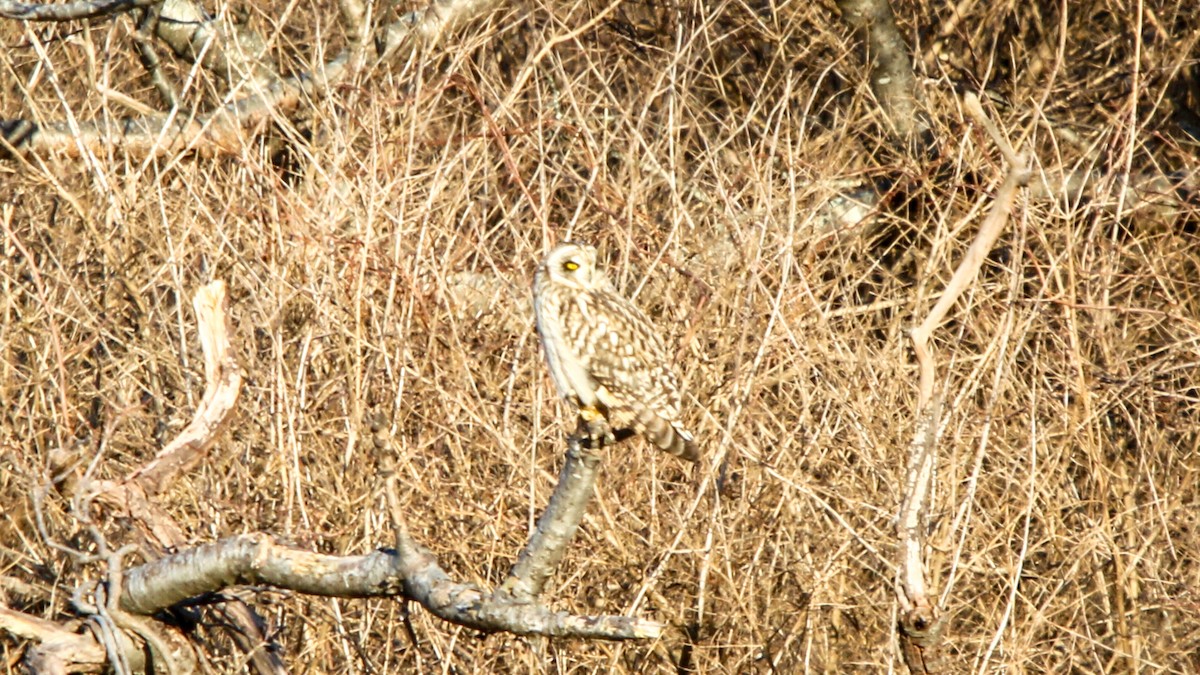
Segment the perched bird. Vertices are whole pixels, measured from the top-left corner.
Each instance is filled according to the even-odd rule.
[[[538,266],[532,288],[537,327],[554,383],[562,396],[577,405],[580,416],[589,426],[602,419],[623,438],[638,432],[666,452],[696,463],[699,459],[699,448],[680,420],[680,388],[678,378],[669,366],[659,332],[636,306],[617,292],[597,265],[594,247],[568,242],[555,247]]]

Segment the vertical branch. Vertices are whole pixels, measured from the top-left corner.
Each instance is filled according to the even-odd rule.
[[[870,84],[889,124],[899,138],[911,142],[929,134],[929,128],[919,114],[917,89],[907,45],[896,26],[894,13],[888,0],[836,0],[844,19],[862,37],[870,70]]]
[[[370,19],[367,8],[361,0],[338,0],[339,16],[346,35],[348,46],[348,67],[351,74],[361,69],[364,62]]]
[[[161,5],[157,4],[148,7],[143,11],[133,38],[136,46],[140,61],[149,75],[151,80],[164,104],[169,108],[176,108],[178,104],[178,95],[173,84],[167,80],[161,68],[161,63],[153,44],[154,35],[161,16]]]
[[[594,489],[594,485],[599,466],[599,457],[584,449],[578,436],[569,437],[566,459],[557,484],[548,504],[526,546],[498,591],[519,600],[532,600],[541,593],[547,581],[557,568],[569,543],[573,539]]]
[[[986,129],[1005,157],[1009,170],[990,211],[938,301],[920,325],[910,333],[919,369],[918,426],[910,447],[901,509],[897,521],[897,535],[900,554],[896,592],[901,608],[900,628],[903,653],[910,672],[923,673],[929,670],[929,650],[940,641],[940,621],[930,599],[926,581],[925,534],[930,496],[934,487],[941,397],[935,394],[936,369],[929,343],[932,334],[941,324],[949,310],[975,279],[987,256],[1007,223],[1018,188],[1028,182],[1031,172],[1024,157],[1015,153],[982,109],[976,96],[968,94],[964,101],[969,114]]]
[[[993,206],[937,303],[920,325],[910,333],[920,370],[919,395],[918,408],[923,410],[932,400],[934,391],[934,364],[927,344],[933,332],[941,323],[953,305],[974,280],[993,245],[1003,230],[1011,211],[1017,188],[1028,183],[1031,173],[1025,157],[1016,154],[981,108],[978,98],[973,94],[968,94],[964,101],[971,116],[986,129],[1000,149],[1010,167],[1004,183],[997,193]]]

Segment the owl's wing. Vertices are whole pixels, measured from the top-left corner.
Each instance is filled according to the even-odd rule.
[[[593,330],[591,337],[588,369],[597,383],[627,406],[639,402],[652,405],[666,416],[672,418],[677,417],[679,410],[679,386],[677,377],[669,366],[665,349],[657,331],[646,316],[628,300],[611,293],[597,293],[594,297],[594,316],[590,317]]]
[[[620,296],[605,294],[598,298],[594,308],[597,312],[591,319],[593,329],[590,344],[588,369],[597,385],[597,397],[608,410],[610,423],[617,428],[631,428],[644,435],[660,448],[690,461],[699,460],[699,452],[691,436],[679,422],[680,406],[680,388],[678,378],[667,362],[666,352],[655,328],[640,310]]]

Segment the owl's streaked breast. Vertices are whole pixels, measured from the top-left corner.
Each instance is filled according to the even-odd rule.
[[[535,313],[538,330],[541,336],[551,374],[560,394],[584,406],[592,406],[596,404],[595,384],[587,369],[586,363],[581,359],[578,347],[579,331],[569,327],[567,314],[577,309],[571,307],[574,303],[563,297],[563,291],[543,283],[543,291],[535,304]],[[575,321],[576,328],[584,324]]]

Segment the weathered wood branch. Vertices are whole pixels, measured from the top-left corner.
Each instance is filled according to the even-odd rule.
[[[922,137],[930,135],[929,126],[922,116],[918,91],[907,44],[897,27],[889,0],[838,0],[837,4],[845,21],[855,30],[863,41],[870,72],[870,84],[887,122],[898,138],[911,144],[915,141],[928,142]]]
[[[128,11],[132,9],[158,4],[164,0],[80,0],[57,4],[15,2],[11,0],[0,0],[0,18],[4,18],[27,21],[61,22],[93,18]]]
[[[414,600],[443,620],[484,632],[507,632],[515,634],[614,640],[658,638],[664,629],[660,624],[629,616],[583,616],[559,612],[501,591],[490,595],[474,585],[453,581],[428,550],[407,537],[396,549],[378,550],[362,556],[329,556],[284,546],[265,533],[239,536],[173,554],[127,571],[118,602],[122,612],[142,616],[237,585],[267,586],[310,595],[350,598],[390,597]],[[77,630],[0,606],[0,631],[39,643],[27,654],[26,665],[32,670],[99,671],[111,657],[94,631]],[[140,643],[126,634],[121,641],[129,661],[138,669],[143,665]]]
[[[133,118],[81,121],[75,133],[67,122],[53,122],[40,125],[25,119],[0,120],[0,160],[18,155],[51,153],[76,158],[85,148],[97,153],[106,146],[116,146],[138,156],[195,151],[203,153],[237,153],[245,142],[247,131],[261,127],[276,115],[289,117],[302,102],[321,98],[352,73],[355,50],[353,46],[314,70],[285,78],[275,76],[260,39],[248,32],[224,29],[188,0],[169,0],[154,27],[155,34],[183,58],[197,59],[223,76],[239,78],[234,84],[246,94],[215,110],[192,116],[176,110]],[[435,0],[424,10],[409,13],[381,29],[374,43],[376,63],[392,60],[404,46],[432,42],[493,6],[495,0]]]
[[[983,126],[1000,149],[1009,167],[1007,175],[993,202],[992,207],[938,301],[918,327],[912,330],[911,337],[919,369],[917,428],[910,446],[901,506],[896,523],[899,557],[896,591],[901,610],[899,623],[902,651],[911,673],[927,673],[932,650],[941,639],[941,621],[928,592],[925,536],[929,505],[935,482],[938,434],[941,418],[940,398],[935,391],[936,364],[928,344],[932,334],[942,323],[950,309],[970,286],[1009,219],[1018,189],[1027,184],[1032,174],[1024,156],[1017,154],[983,110],[976,95],[968,94],[965,101],[967,110],[975,121]]]
[[[975,94],[968,94],[965,99],[967,109],[980,124],[985,127],[1001,151],[1010,167],[1004,183],[997,193],[990,211],[938,301],[922,322],[911,334],[920,370],[919,397],[919,408],[923,409],[933,400],[935,367],[928,346],[929,339],[954,304],[967,289],[978,273],[992,247],[1007,223],[1018,188],[1027,184],[1032,175],[1025,157],[1015,153],[999,131],[982,110]]]
[[[130,613],[149,614],[187,600],[239,585],[266,585],[309,595],[349,598],[400,597],[413,600],[444,620],[485,632],[503,631],[516,634],[620,640],[659,637],[663,628],[656,623],[625,616],[576,616],[499,594],[488,594],[476,586],[452,580],[429,551],[410,538],[398,549],[383,549],[361,556],[323,555],[281,545],[267,534],[252,534],[230,538],[165,557],[127,572],[120,607]]]
[[[62,625],[0,605],[0,631],[21,639],[32,641],[34,645],[26,654],[24,659],[27,670],[34,673],[66,673],[66,664],[73,664],[72,672],[99,672],[108,661],[105,649],[91,632],[76,632],[83,629],[82,623]]]
[[[149,462],[130,475],[125,481],[138,483],[150,497],[156,495],[179,476],[195,467],[206,457],[222,430],[228,423],[235,412],[243,378],[241,370],[230,347],[228,319],[225,306],[227,302],[224,282],[217,281],[200,289],[193,299],[193,307],[198,319],[198,334],[205,362],[206,389],[195,414],[189,425]]]
[[[558,567],[567,546],[573,538],[594,490],[594,485],[599,466],[599,458],[583,448],[578,436],[570,438],[566,460],[551,498],[528,542],[499,591],[521,601],[531,601],[542,592],[547,581]]]
[[[211,15],[191,0],[164,0],[158,11],[158,19],[152,26],[154,35],[161,40],[179,57],[191,63],[199,63],[231,86],[243,87],[249,92],[254,92],[281,79],[276,65],[270,57],[265,41],[256,32]]]

